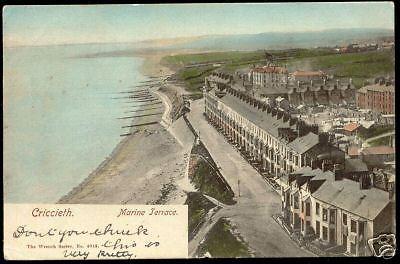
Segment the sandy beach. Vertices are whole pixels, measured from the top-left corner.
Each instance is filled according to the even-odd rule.
[[[160,121],[156,124],[139,127],[135,127],[131,129],[132,134],[123,138],[110,155],[80,184],[60,199],[57,203],[104,204],[166,204],[177,203],[182,204],[186,199],[185,189],[190,188],[187,178],[187,166],[190,150],[194,139],[192,134],[181,117],[173,123],[167,119],[171,106],[171,100],[165,95],[155,89],[151,91],[154,97],[158,97],[163,103],[158,109],[150,110],[142,113],[150,114],[164,112],[164,115],[157,115],[134,118],[134,123],[140,123]],[[172,74],[171,70],[159,64],[160,60],[165,54],[157,53],[155,54],[142,54],[145,60],[140,70],[142,74],[149,76]],[[177,89],[175,86],[170,89]]]

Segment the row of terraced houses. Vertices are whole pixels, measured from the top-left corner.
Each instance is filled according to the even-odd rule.
[[[381,233],[390,231],[392,227],[391,223],[393,203],[389,193],[373,187],[367,173],[361,176],[350,168],[346,168],[345,153],[338,148],[332,143],[330,133],[319,133],[317,125],[307,125],[304,121],[292,117],[289,113],[271,106],[266,102],[258,100],[236,86],[232,81],[233,77],[226,74],[213,74],[206,77],[204,91],[205,104],[204,113],[207,120],[225,135],[227,139],[241,151],[246,158],[263,176],[273,178],[280,184],[282,200],[282,219],[289,229],[305,238],[318,244],[320,248],[339,251],[345,254],[359,256],[372,254],[367,247],[367,240]]]

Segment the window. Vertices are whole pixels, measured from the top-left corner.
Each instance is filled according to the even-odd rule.
[[[330,223],[333,224],[335,223],[335,211],[334,210],[330,210]]]
[[[301,230],[304,231],[304,221],[305,220],[301,219]]]
[[[354,233],[356,232],[356,225],[357,225],[356,221],[352,220],[351,221],[351,232],[355,232]]]
[[[299,209],[299,204],[298,197],[294,197],[294,207],[295,209]]]
[[[318,221],[316,221],[316,233],[317,237],[320,237],[320,222]]]
[[[359,222],[359,228],[358,233],[359,237],[364,236],[364,222]]]
[[[304,213],[304,203],[302,200],[301,205],[301,212]]]
[[[316,203],[316,215],[320,215],[320,204],[318,203]]]
[[[310,216],[310,203],[306,203],[306,216]]]
[[[323,235],[322,239],[325,240],[327,240],[328,239],[327,234],[328,230],[327,227],[323,226]]]
[[[347,214],[343,213],[343,218],[342,218],[344,226],[345,225],[347,225]]]
[[[327,222],[325,221],[327,221],[328,213],[327,209],[323,208],[322,215],[323,221]]]

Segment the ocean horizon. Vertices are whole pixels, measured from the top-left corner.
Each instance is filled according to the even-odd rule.
[[[122,138],[120,135],[128,131],[122,127],[132,121],[119,119],[130,106],[122,100],[113,100],[121,91],[128,90],[147,78],[138,71],[144,59],[130,56],[107,57],[105,56],[88,58],[84,55],[132,49],[131,44],[85,44],[83,45],[16,47],[3,49],[3,97],[4,123],[3,127],[4,137],[4,167],[3,171],[4,187],[4,202],[9,203],[54,203],[80,183],[108,157]]]

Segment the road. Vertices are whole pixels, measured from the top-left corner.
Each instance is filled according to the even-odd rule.
[[[225,139],[219,132],[206,121],[203,115],[204,104],[204,100],[198,100],[191,103],[191,111],[188,115],[189,120],[197,131],[200,132],[200,138],[210,153],[216,163],[220,168],[221,173],[230,185],[237,198],[237,204],[230,206],[223,206],[212,218],[209,223],[203,226],[195,237],[189,242],[189,256],[193,256],[196,249],[214,223],[221,217],[228,217],[238,229],[239,233],[249,245],[250,249],[255,252],[256,257],[310,257],[314,255],[298,247],[272,218],[272,215],[280,213],[281,208],[281,198],[264,180],[252,166],[246,162],[243,158]],[[240,184],[238,187],[238,180],[240,180]]]

